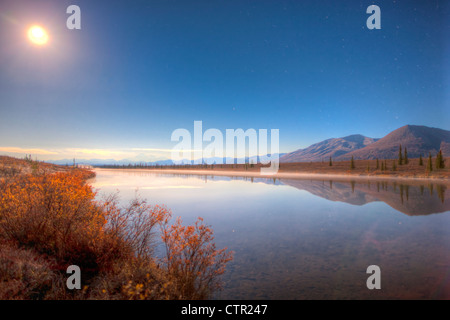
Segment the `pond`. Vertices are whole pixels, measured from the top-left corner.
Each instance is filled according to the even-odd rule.
[[[428,181],[364,180],[348,180],[274,179],[157,173],[143,170],[118,170],[96,169],[97,176],[91,184],[103,194],[119,193],[122,201],[129,202],[137,193],[152,204],[163,204],[170,208],[174,217],[180,216],[187,225],[201,217],[212,227],[218,249],[225,247],[234,252],[234,260],[228,264],[224,278],[224,289],[215,295],[215,299],[411,299],[450,299],[450,204],[448,184]],[[381,273],[381,289],[368,290],[366,283],[369,276],[366,269],[371,265],[379,265]]]

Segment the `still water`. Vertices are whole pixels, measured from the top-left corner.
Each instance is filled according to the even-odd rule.
[[[223,277],[225,287],[214,298],[219,299],[450,299],[450,194],[449,185],[427,181],[407,183],[399,181],[331,180],[270,179],[238,177],[182,175],[153,173],[143,170],[116,170],[96,169],[97,177],[92,184],[102,194],[118,193],[124,203],[135,197],[136,192],[153,204],[163,204],[170,208],[174,217],[180,216],[186,224],[194,222],[197,217],[204,217],[205,223],[213,227],[217,248],[226,247],[234,252],[234,260],[227,265],[227,270]],[[366,283],[369,276],[366,272],[369,265],[378,265],[381,271],[381,289],[368,290]]]

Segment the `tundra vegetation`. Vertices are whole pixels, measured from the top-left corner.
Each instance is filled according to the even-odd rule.
[[[56,169],[50,166],[39,168],[40,163],[27,159],[15,166],[4,166],[0,179],[0,299],[209,299],[215,291],[221,288],[221,276],[224,272],[226,264],[232,259],[232,253],[225,249],[216,249],[212,230],[200,217],[193,225],[185,226],[179,218],[172,222],[172,212],[164,206],[152,205],[137,197],[127,205],[121,206],[117,193],[98,201],[97,192],[85,181],[95,175],[92,171],[73,168]],[[81,270],[82,289],[69,290],[65,284],[69,275],[65,272],[70,265],[78,265]],[[158,255],[154,252],[161,246],[165,255]]]

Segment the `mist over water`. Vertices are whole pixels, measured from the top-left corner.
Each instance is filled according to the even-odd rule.
[[[122,202],[127,202],[138,194],[153,204],[163,204],[171,209],[174,217],[180,216],[186,224],[193,223],[197,217],[203,217],[206,223],[213,227],[217,248],[227,247],[234,252],[234,259],[226,268],[224,289],[216,295],[218,299],[450,299],[450,192],[446,184],[424,181],[409,182],[392,180],[382,181],[272,179],[214,176],[162,174],[136,170],[97,170],[97,177],[92,183],[99,191],[99,195],[119,192]],[[365,272],[369,265],[378,265],[381,270],[381,290],[369,290],[365,283],[370,275]]]

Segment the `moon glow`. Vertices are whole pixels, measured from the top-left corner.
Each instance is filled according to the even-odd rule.
[[[28,37],[31,42],[37,45],[44,45],[48,42],[49,38],[49,37],[45,29],[39,26],[36,25],[31,27],[28,30]]]

